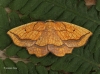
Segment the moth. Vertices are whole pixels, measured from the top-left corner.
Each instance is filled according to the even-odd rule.
[[[46,55],[50,52],[57,56],[61,57],[65,55],[66,54],[72,53],[72,50],[76,47],[80,47],[86,44],[86,43],[88,39],[92,34],[92,32],[86,29],[71,23],[60,21],[55,21],[49,20],[47,21],[38,21],[25,24],[14,28],[8,31],[7,33],[11,38],[16,45],[22,47],[26,47],[27,51],[28,49],[29,54],[34,54],[38,57],[42,57]]]

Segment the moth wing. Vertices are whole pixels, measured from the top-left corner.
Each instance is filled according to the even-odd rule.
[[[70,40],[70,39],[74,40],[78,40],[79,39],[84,35],[90,34],[90,37],[92,33],[88,30],[79,26],[69,23],[65,22],[57,22],[55,26],[54,26],[57,33],[59,37],[63,40]],[[58,25],[58,26],[57,27],[57,25]]]
[[[46,29],[45,28],[45,24],[42,22],[32,22],[27,24],[26,24],[12,29],[8,31],[8,33],[10,36],[9,32],[10,32],[15,35],[16,35],[21,39],[25,39],[36,40],[40,37],[42,30]]]
[[[58,35],[68,47],[78,47],[82,46],[86,43],[88,39],[92,34],[92,32],[86,29],[76,25],[70,23],[64,22],[58,22],[55,28],[56,31]],[[58,26],[57,27],[57,25],[58,25]],[[60,25],[60,26],[59,27],[59,25]]]
[[[88,39],[91,35],[92,34],[85,34],[87,35],[83,35],[80,39],[76,40],[67,40],[63,42],[69,47],[79,47],[84,45],[84,43],[85,45]]]
[[[60,57],[65,55],[66,54],[72,53],[73,48],[69,47],[65,46],[67,45],[58,46],[52,45],[48,45],[48,50],[55,55]]]
[[[33,23],[29,23],[18,27],[12,29],[7,32],[7,33],[12,39],[15,44],[19,46],[26,47],[32,46],[35,42],[40,36],[42,32],[43,29],[44,31],[45,27],[44,23],[40,22],[31,22]]]
[[[47,50],[47,46],[41,46],[43,47],[36,45],[34,45],[30,47],[27,47],[27,49],[29,53],[30,54],[34,54],[38,57],[41,57],[46,55],[50,52]]]
[[[8,32],[8,33],[12,39],[15,44],[22,47],[28,47],[32,46],[35,42],[36,41],[28,40],[23,40],[19,38],[19,37],[15,35],[10,32]]]

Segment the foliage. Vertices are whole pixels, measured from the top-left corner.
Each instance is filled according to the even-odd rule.
[[[98,0],[97,0],[97,4],[88,9],[86,6],[84,1],[82,0],[0,0],[0,49],[3,51],[6,47],[6,51],[5,54],[9,57],[4,60],[0,59],[0,74],[42,74],[64,74],[60,71],[71,72],[74,74],[100,74],[100,20],[99,22],[100,18],[100,1]],[[82,47],[74,49],[72,53],[73,54],[69,54],[63,57],[57,57],[51,54],[49,54],[46,56],[41,58],[37,58],[37,57],[33,55],[29,55],[25,48],[21,48],[13,44],[12,40],[11,40],[7,34],[6,34],[8,30],[12,28],[32,21],[36,21],[40,20],[44,21],[49,19],[57,21],[64,21],[73,23],[86,28],[93,32],[93,34],[86,45]],[[24,59],[27,59],[31,62],[25,63],[21,61],[20,61],[16,63],[12,60],[8,58],[12,57],[14,56]],[[11,8],[11,12],[9,13],[4,9],[7,7]],[[3,69],[6,68],[10,67],[13,67],[17,68],[17,70],[15,69],[7,70],[9,69]],[[19,17],[19,13],[20,15],[22,17]]]

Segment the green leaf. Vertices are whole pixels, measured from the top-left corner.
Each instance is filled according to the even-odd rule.
[[[42,65],[47,66],[52,64],[59,58],[54,55],[50,54],[44,58],[41,62]]]
[[[21,58],[26,58],[30,57],[30,55],[26,49],[27,48],[25,48],[21,49],[21,50],[17,52],[17,55]]]
[[[7,14],[3,7],[0,7],[0,49],[4,49],[5,48],[9,45],[11,41],[9,37],[5,34],[9,28],[9,22],[7,16]]]
[[[0,35],[7,33],[6,32],[4,29],[0,29]]]
[[[27,2],[29,0],[12,0],[14,1],[10,3],[9,6],[10,8],[14,10],[18,10],[22,8]]]
[[[63,13],[63,11],[61,8],[55,6],[55,7],[52,6],[54,5],[48,2],[43,2],[37,7],[39,8],[33,11],[35,12],[30,13],[30,15],[32,18],[37,20],[38,18],[42,20],[53,19],[53,20],[57,18],[58,16],[59,18],[59,15]],[[48,7],[48,9],[45,8]],[[58,11],[61,10],[62,10],[62,11]],[[52,16],[51,18],[49,17]],[[56,13],[57,13],[57,14],[56,15]]]
[[[34,10],[35,10],[36,6],[37,8],[39,4],[45,0],[28,0],[28,1],[24,7],[20,9],[20,12],[23,14],[28,14]]]
[[[10,14],[9,12],[10,24],[10,28],[13,28],[20,25],[21,24],[20,19],[17,13],[13,12],[11,12]]]
[[[80,68],[73,74],[84,74],[82,73],[87,74],[89,73],[84,73],[88,71],[87,69],[92,69],[88,67],[91,66],[87,63],[84,63],[80,66],[82,67],[78,67]]]
[[[18,71],[19,73],[17,74],[28,74],[28,69],[25,63],[21,61],[20,61],[16,63],[17,69],[18,67]]]
[[[65,56],[61,58],[60,58],[56,61],[55,62],[51,67],[52,70],[62,70],[62,67],[63,69],[65,62],[64,64],[64,60],[66,60],[66,56]],[[68,59],[68,58],[67,57],[67,59]],[[70,60],[70,59],[69,58],[69,60]]]
[[[31,22],[31,18],[29,16],[25,15],[21,17],[21,21],[24,23],[26,23]]]
[[[51,70],[50,69],[49,74],[58,74],[58,72],[56,71]]]
[[[100,33],[100,26],[98,26],[93,34],[93,36],[91,38],[90,45],[89,49],[93,52],[95,51],[95,48],[94,47],[97,39]]]
[[[34,64],[41,62],[45,57],[40,57],[40,58],[33,55],[29,58]]]
[[[6,53],[8,56],[12,56],[16,55],[16,54],[21,48],[21,47],[14,45],[16,44],[12,44],[6,49]]]
[[[79,67],[84,62],[78,58],[73,58],[73,59],[72,58],[70,62],[68,61],[68,64],[67,64],[64,66],[64,71],[67,71],[67,72],[75,72]],[[76,62],[75,60],[77,60]],[[67,59],[67,58],[66,58]],[[67,63],[67,62],[66,63]],[[77,66],[76,66],[77,65]]]
[[[7,34],[3,34],[1,35],[0,36],[0,50],[2,50],[8,46],[9,44],[10,46],[11,40]]]
[[[7,74],[18,74],[17,68],[14,62],[8,58],[4,60],[5,68],[7,70]]]
[[[0,0],[0,6],[6,7],[12,0]]]
[[[100,35],[99,35],[96,42],[95,47],[94,58],[99,64],[100,62]]]
[[[7,31],[8,29],[9,31],[9,23],[6,11],[5,10],[3,7],[0,7],[0,29],[3,29]]]
[[[48,74],[48,73],[47,69],[43,66],[39,66],[41,65],[37,66],[36,65],[36,69],[39,74]]]
[[[96,42],[95,47],[96,50],[100,48],[100,33],[99,35]]]
[[[96,3],[96,8],[99,12],[100,10],[100,0],[97,0]]]
[[[97,72],[93,72],[90,74],[100,74],[100,71],[95,71]]]
[[[0,58],[0,74],[6,74],[6,71],[5,66],[2,60]]]
[[[32,63],[31,62],[27,63],[27,65],[29,74],[37,74],[37,72],[35,68],[35,65]]]

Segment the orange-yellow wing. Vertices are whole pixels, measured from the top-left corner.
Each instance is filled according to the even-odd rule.
[[[66,54],[72,53],[73,48],[72,47],[68,47],[65,45],[58,46],[52,45],[48,45],[48,50],[55,55],[61,57],[65,55]]]
[[[48,54],[49,52],[47,46],[43,46],[43,47],[36,45],[34,45],[30,47],[27,47],[27,49],[29,53],[30,54],[34,54],[38,57],[42,57]]]
[[[85,44],[90,36],[93,35],[91,34],[93,33],[88,30],[79,26],[69,23],[65,22],[56,22],[56,25],[55,23],[54,27],[58,35],[65,44],[69,47],[79,47]]]
[[[69,47],[79,47],[85,45],[88,40],[88,38],[92,35],[88,33],[88,34],[82,36],[80,39],[76,40],[67,40],[63,42]]]
[[[33,45],[36,41],[29,40],[25,39],[21,39],[16,35],[10,32],[8,32],[8,33],[12,39],[14,43],[15,44],[22,47],[29,47]]]
[[[12,29],[7,32],[7,34],[9,34],[15,44],[19,46],[23,46],[28,47],[34,44],[35,43],[35,39],[36,40],[40,37],[42,32],[45,28],[45,26],[43,22],[32,22],[27,24],[26,24]]]

